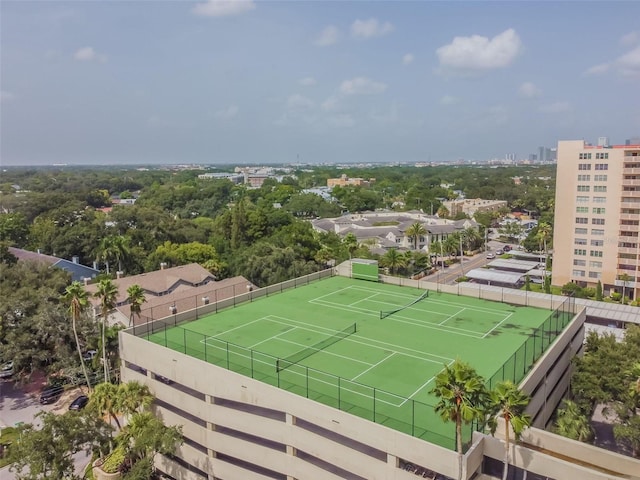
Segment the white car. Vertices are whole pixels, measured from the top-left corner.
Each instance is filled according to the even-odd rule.
[[[14,365],[12,361],[11,361],[2,365],[0,369],[0,378],[6,378],[11,377],[14,373]]]
[[[489,259],[495,259],[496,255],[493,253],[487,253],[486,258]]]

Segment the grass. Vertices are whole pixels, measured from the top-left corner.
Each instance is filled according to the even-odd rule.
[[[0,437],[0,444],[5,446],[9,446],[18,440],[19,436],[18,432],[15,428],[11,427],[6,427],[8,428],[3,428]],[[4,450],[4,454],[0,459],[0,468],[4,467],[10,463],[7,458],[10,447]]]

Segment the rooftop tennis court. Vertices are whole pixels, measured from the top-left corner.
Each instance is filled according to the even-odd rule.
[[[457,357],[470,363],[487,379],[501,370],[508,359],[526,343],[544,336],[543,324],[550,319],[550,310],[518,306],[429,291],[426,298],[424,290],[340,277],[333,277],[242,304],[176,327],[170,327],[148,336],[149,340],[365,418],[448,447],[453,446],[454,424],[445,424],[433,414],[434,397],[430,395],[437,373]],[[514,376],[520,378],[536,358],[535,348],[529,348],[520,365],[513,364]]]

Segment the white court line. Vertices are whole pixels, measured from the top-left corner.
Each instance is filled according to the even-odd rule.
[[[417,350],[378,340],[367,337],[359,336],[359,338],[369,341],[373,343],[368,343],[357,340],[350,336],[343,339],[343,341],[347,341],[364,345],[369,347],[378,348],[383,348],[374,344],[376,343],[385,345],[385,348],[389,349],[397,353],[411,358],[415,358],[424,361],[441,364],[443,359],[449,362],[454,360],[450,358],[432,354],[428,354],[429,356],[440,359],[437,361],[420,356],[404,353],[408,351],[423,354],[425,353]],[[270,320],[286,325],[297,324],[295,323],[317,328],[325,328],[323,327],[319,327],[315,325],[295,320],[287,319],[282,317],[270,316],[271,317],[280,318],[292,323],[279,322],[276,320]],[[316,331],[316,333],[324,333],[320,332]]]
[[[350,380],[354,381],[361,376],[368,372],[396,354],[396,352],[392,352],[392,353],[375,364],[371,365],[370,367],[359,374],[355,377]]]
[[[336,383],[328,382],[315,377],[311,377],[299,372],[297,372],[291,369],[287,369],[288,373],[300,376],[304,378],[306,377],[314,381],[328,385],[332,387],[337,387]],[[341,386],[339,389],[373,400],[374,396],[367,395],[357,391]],[[396,408],[402,406],[395,403],[389,402],[376,397],[375,402],[381,402]],[[261,363],[275,369],[274,363],[267,362],[254,358],[252,363]],[[400,400],[406,398],[389,392],[384,392],[386,395],[399,397]],[[248,359],[252,358],[250,356],[237,353],[233,354]],[[213,348],[218,348],[222,350],[226,350],[214,345],[209,345]],[[373,390],[374,387],[363,385],[362,386]],[[340,377],[334,376],[336,379]]]
[[[375,294],[368,297],[364,298],[352,303],[347,305],[348,306],[350,307],[355,305],[358,303],[366,301],[371,299],[377,296],[377,294]]]
[[[278,334],[268,338],[246,348],[252,349],[261,344],[271,340],[274,339],[278,339],[279,336],[289,332],[298,328],[299,327],[291,326],[293,328],[284,331]]]
[[[311,349],[315,351],[315,353],[323,352],[329,355],[335,356],[344,359],[352,361],[363,364],[368,366],[372,366],[373,364],[356,359],[346,356],[331,352],[321,348],[314,348],[311,346],[288,340],[281,338],[275,338],[277,340],[296,345],[302,347],[306,349]]]
[[[503,316],[508,313],[505,311],[503,312],[499,311],[497,312],[488,308],[472,306],[459,303],[436,299],[430,296],[426,301],[429,302],[449,306],[455,307],[459,308],[464,307],[470,310],[490,314]],[[514,312],[507,312],[510,313]]]
[[[463,312],[467,308],[462,308],[462,309],[450,316],[446,319],[439,323],[438,325],[443,325],[448,321],[453,318],[457,315]]]
[[[497,328],[510,317],[513,313],[510,314],[492,328],[486,333],[481,337],[484,338]]]
[[[239,326],[230,329],[215,335],[209,336],[204,339],[199,341],[202,343],[206,342],[207,339],[211,338],[215,338],[219,336],[223,335],[227,333],[238,329],[243,328],[246,326],[257,322],[269,318],[267,317],[262,317],[253,321],[245,323]]]
[[[352,287],[350,286],[337,290],[333,291],[329,293],[316,298],[314,300],[321,299],[325,297],[333,295],[338,294],[341,292],[352,289]],[[313,301],[313,300],[310,300],[310,302]]]
[[[402,406],[408,401],[411,399],[425,387],[431,382],[434,380],[435,376],[433,376],[425,383],[409,396],[399,405]]]

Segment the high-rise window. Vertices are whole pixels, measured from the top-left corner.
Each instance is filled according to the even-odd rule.
[[[590,270],[589,275],[590,278],[599,279],[601,278],[601,272],[591,271]]]
[[[580,192],[589,192],[590,190],[590,186],[588,185],[578,185],[577,187],[577,191]]]
[[[575,277],[584,277],[585,275],[585,271],[583,270],[578,270],[574,269],[572,272],[572,275]]]
[[[596,196],[598,197],[593,197],[593,202],[596,203],[606,203],[606,197],[602,197]]]
[[[602,174],[598,175],[594,175],[594,181],[601,181],[606,182],[608,178],[609,177],[605,174]]]
[[[592,268],[602,268],[602,262],[600,261],[590,261],[589,263],[589,267]]]
[[[604,242],[603,240],[596,240],[592,239],[590,242],[590,245],[593,246],[603,246]]]
[[[601,218],[592,218],[592,222],[590,222],[594,225],[605,225],[605,219]]]
[[[594,192],[606,192],[607,190],[607,186],[605,185],[597,185],[595,186],[594,187]]]
[[[578,259],[574,259],[573,261],[573,265],[576,266],[586,266],[586,260]]]
[[[577,217],[576,219],[576,223],[579,224],[587,224],[588,222],[588,218],[584,217]]]
[[[586,249],[574,249],[574,255],[577,255],[586,256]]]
[[[603,207],[593,207],[592,212],[594,214],[605,214],[605,208]]]
[[[578,175],[578,181],[590,181],[590,178],[591,176],[587,174],[583,174],[585,175]]]
[[[592,235],[597,236],[603,236],[605,232],[604,233],[604,229],[592,229],[591,232]]]
[[[575,239],[574,240],[574,244],[577,245],[587,245],[587,240],[582,238],[577,238]]]
[[[595,250],[591,250],[590,252],[590,256],[593,257],[603,257],[603,252],[601,251]]]
[[[589,196],[577,196],[576,198],[576,202],[579,203],[588,203],[589,201]]]
[[[577,207],[576,208],[576,213],[588,213],[589,209],[589,208],[585,206],[586,207],[579,206]]]

